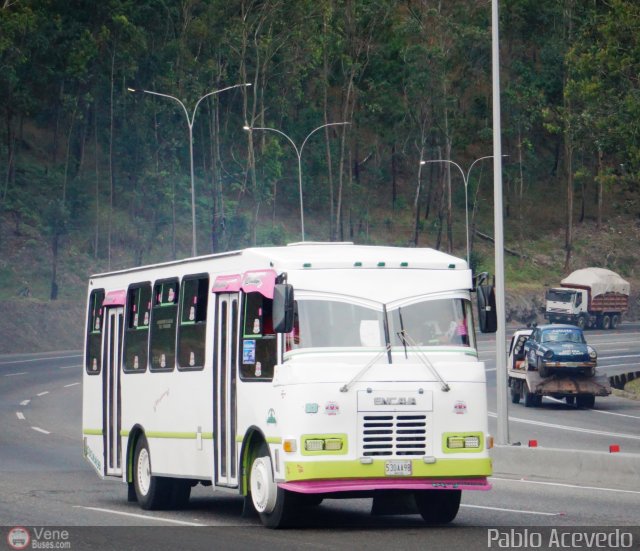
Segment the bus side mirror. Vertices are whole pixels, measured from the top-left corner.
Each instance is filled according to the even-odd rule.
[[[294,312],[294,297],[293,286],[289,284],[276,284],[274,288],[273,306],[272,310],[273,314],[273,328],[276,333],[288,333],[293,330]]]
[[[479,318],[480,331],[483,333],[495,333],[497,330],[497,316],[496,307],[495,290],[492,285],[479,285],[477,288],[477,302]]]

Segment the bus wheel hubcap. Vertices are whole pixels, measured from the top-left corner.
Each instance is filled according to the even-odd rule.
[[[270,513],[274,510],[277,494],[277,487],[273,481],[271,473],[271,460],[267,457],[259,457],[254,461],[251,471],[251,480],[250,484],[251,488],[252,499],[255,509],[260,513]]]
[[[149,455],[147,448],[143,448],[139,453],[137,467],[137,477],[139,490],[143,495],[147,495],[150,485],[151,477]]]

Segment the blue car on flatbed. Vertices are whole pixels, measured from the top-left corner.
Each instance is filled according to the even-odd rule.
[[[524,351],[529,369],[537,369],[542,378],[548,377],[555,372],[575,372],[591,377],[595,375],[597,356],[596,350],[587,344],[582,330],[578,326],[558,324],[547,324],[536,327],[524,345]]]

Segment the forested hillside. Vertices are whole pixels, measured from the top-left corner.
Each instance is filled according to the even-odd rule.
[[[0,0],[0,297],[8,313],[22,303],[54,300],[81,301],[89,273],[187,256],[192,253],[191,170],[188,127],[192,125],[197,254],[216,252],[257,244],[279,244],[302,239],[297,157],[300,150],[305,239],[436,247],[465,256],[465,187],[459,170],[449,162],[419,163],[450,159],[466,170],[478,159],[492,154],[491,71],[491,3],[487,0],[107,0]],[[545,278],[542,284],[555,283],[555,277],[588,261],[636,278],[640,201],[640,4],[635,0],[501,0],[500,5],[501,73],[506,245],[510,252],[507,283]],[[473,165],[467,189],[473,263],[492,271],[492,161],[484,158]]]

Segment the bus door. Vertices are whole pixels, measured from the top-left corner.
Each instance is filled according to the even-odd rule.
[[[216,469],[216,484],[226,486],[237,487],[238,481],[236,445],[235,441],[236,431],[236,400],[237,362],[239,314],[239,293],[218,293],[217,298],[218,302],[216,310],[216,356],[214,364],[214,421],[215,433],[214,440]]]
[[[121,386],[120,381],[123,326],[123,307],[117,307],[106,308],[103,335],[103,432],[106,475],[122,476],[122,442],[120,437],[121,421]]]

